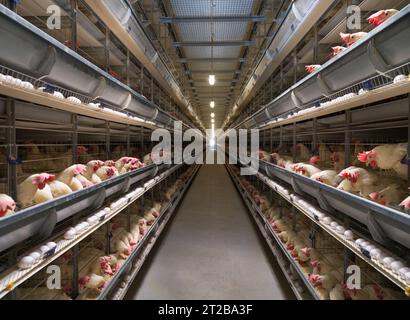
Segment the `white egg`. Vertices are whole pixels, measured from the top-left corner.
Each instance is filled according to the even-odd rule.
[[[399,273],[400,279],[401,277],[404,281],[405,277],[405,274],[409,272],[410,272],[410,268],[409,267],[406,267],[399,269]]]
[[[360,246],[362,242],[365,242],[365,240],[361,238],[360,238],[356,240],[355,243],[356,245]]]
[[[373,259],[378,260],[379,257],[382,252],[380,249],[374,249],[370,251],[370,257]]]
[[[30,253],[29,257],[30,256],[33,258],[35,263],[36,263],[40,260],[41,256],[42,256],[40,252],[36,251],[35,251],[31,253]]]
[[[87,222],[91,225],[95,224],[97,222],[97,218],[94,216],[90,217],[87,219]]]
[[[70,240],[74,238],[77,232],[76,233],[76,229],[72,228],[69,229],[65,232],[64,237],[66,240]]]
[[[57,245],[55,242],[49,242],[45,245],[51,249],[55,248]]]
[[[74,228],[77,234],[81,233],[84,229],[84,226],[80,224],[74,227]]]
[[[16,78],[15,81],[15,85],[21,87],[22,85],[22,81],[21,80]]]
[[[323,218],[322,222],[326,225],[330,225],[333,221],[330,217],[326,217],[324,218]]]
[[[385,268],[389,269],[391,268],[391,264],[395,261],[393,257],[385,257],[384,259],[383,257],[382,263]]]
[[[400,75],[399,75],[395,77],[393,82],[396,84],[399,83],[403,82],[408,81],[408,77],[402,74]]]
[[[396,260],[391,263],[391,269],[395,274],[399,274],[399,269],[403,268],[404,266],[404,264],[400,261]]]
[[[53,94],[54,97],[61,99],[65,99],[64,95],[61,93],[57,91],[56,90]]]
[[[43,256],[45,254],[49,251],[50,251],[50,248],[46,245],[44,245],[40,247],[40,250]]]
[[[330,227],[333,229],[335,229],[339,226],[338,223],[333,221],[332,223],[331,221]]]
[[[336,231],[338,234],[344,234],[345,230],[346,231],[344,227],[342,226],[337,226]]]
[[[344,235],[345,239],[350,240],[354,240],[354,235],[352,231],[350,230],[346,230],[344,233]]]
[[[378,248],[374,245],[371,244],[364,247],[364,249],[370,253],[373,249],[377,249]]]
[[[104,209],[105,213],[110,213],[111,209],[107,207],[105,208]]]
[[[81,100],[73,96],[70,96],[66,99],[69,101],[76,104],[80,104],[82,103]]]
[[[410,272],[407,272],[406,274],[405,272],[404,279],[406,282],[406,284],[410,285]]]
[[[371,245],[371,243],[367,241],[363,241],[359,246],[362,248],[364,248],[370,245]]]
[[[34,88],[34,87],[30,82],[24,81],[26,82],[22,82],[22,86],[26,89],[33,90]]]
[[[24,256],[18,263],[18,267],[21,269],[26,269],[32,267],[32,266],[35,262],[35,259],[33,257],[29,256]]]

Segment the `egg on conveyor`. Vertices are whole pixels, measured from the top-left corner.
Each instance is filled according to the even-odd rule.
[[[105,207],[107,208],[104,208],[105,213],[110,213],[111,209],[109,207]]]
[[[82,103],[81,100],[73,96],[71,96],[67,98],[67,101],[77,104],[81,104]]]
[[[26,269],[32,267],[32,266],[35,262],[35,259],[33,257],[29,256],[24,256],[18,263],[18,267],[21,269]]]
[[[350,230],[346,230],[343,235],[344,235],[345,239],[350,240],[354,240],[354,235],[352,231]]]
[[[326,225],[331,225],[331,224],[333,221],[330,217],[326,217],[321,221]]]
[[[399,75],[395,77],[393,83],[394,81],[394,85],[395,84],[403,82],[408,81],[408,77],[402,74],[400,75]]]
[[[405,272],[404,279],[409,286],[410,284],[410,272],[407,272],[406,274]]]
[[[397,260],[391,263],[391,270],[394,272],[392,273],[399,274],[400,269],[405,267],[405,265],[400,261]]]
[[[35,251],[31,253],[30,253],[29,257],[30,256],[34,259],[34,263],[37,263],[41,258],[41,253],[37,251]]]
[[[339,234],[344,234],[345,230],[346,231],[344,227],[342,226],[337,226],[336,228],[336,232]]]
[[[96,216],[92,216],[88,218],[87,221],[90,225],[93,225],[97,223],[98,221],[97,217]]]
[[[374,245],[371,244],[364,247],[364,249],[370,254],[371,251],[375,249],[376,249],[378,248]]]
[[[410,268],[409,267],[405,267],[398,270],[400,271],[398,272],[401,279],[402,277],[403,281],[405,278],[405,274],[410,272]]]
[[[47,245],[43,245],[40,247],[40,251],[42,255],[43,255],[50,251],[50,249]]]
[[[361,238],[360,238],[356,240],[355,243],[356,245],[361,246],[362,243],[366,241],[365,240]]]
[[[392,264],[395,260],[393,257],[385,257],[384,259],[383,257],[382,263],[385,268],[390,269]]]
[[[33,90],[34,88],[34,86],[29,82],[25,81],[21,83],[22,87],[26,89]]]
[[[337,222],[333,221],[332,223],[331,221],[330,227],[333,229],[335,229],[339,226]]]
[[[60,99],[65,99],[64,95],[61,93],[57,91],[54,91],[53,96]]]
[[[56,247],[58,245],[54,242],[49,242],[45,245],[50,249],[52,249]]]
[[[77,232],[76,233],[76,229],[72,228],[71,228],[67,230],[64,235],[64,239],[69,240],[73,239],[75,236]]]

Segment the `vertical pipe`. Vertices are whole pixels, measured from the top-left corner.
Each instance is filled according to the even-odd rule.
[[[128,49],[127,48],[126,55],[126,63],[125,68],[126,66],[126,82],[127,86],[130,86],[130,53]]]
[[[145,154],[144,145],[144,127],[142,126],[140,127],[141,131],[141,148],[142,156],[143,158]]]
[[[408,134],[407,155],[407,159],[408,177],[408,185],[410,188],[410,166],[408,162],[408,160],[410,157],[410,144],[409,146],[410,138],[410,93],[408,96],[409,109],[408,122]]]
[[[79,162],[78,157],[78,119],[77,114],[73,114],[71,115],[72,129],[72,155],[73,163],[71,164],[75,164]]]
[[[294,84],[296,84],[297,80],[298,63],[297,50],[295,47],[294,51],[294,55],[293,59],[294,65]]]
[[[107,160],[111,159],[110,141],[110,122],[108,121],[106,121],[106,158]]]
[[[76,299],[78,295],[79,291],[79,285],[78,287],[79,279],[79,269],[78,265],[79,259],[78,260],[79,252],[79,244],[76,244],[72,249],[72,258],[71,262],[72,266],[72,284],[71,282],[72,289],[71,294],[70,294],[73,299]]]
[[[345,112],[345,116],[346,126],[344,138],[345,152],[345,164],[344,164],[346,168],[350,166],[350,162],[351,144],[351,133],[350,129],[351,121],[351,112],[352,111],[348,110]]]
[[[110,31],[107,26],[106,28],[105,37],[105,42],[104,46],[105,52],[105,71],[109,73],[110,69],[110,60],[109,62],[110,56]]]
[[[270,131],[270,152],[273,152],[273,128],[271,128]]]
[[[296,162],[296,123],[293,123],[293,152],[292,150],[293,158],[293,162]]]
[[[15,100],[11,98],[7,98],[6,102],[7,122],[7,185],[8,193],[13,199],[17,199],[17,172],[16,168],[18,156],[16,138],[16,128],[15,121],[16,123],[15,104]]]
[[[312,122],[313,128],[312,145],[311,147],[312,151],[316,150],[318,142],[317,137],[317,118],[314,118]]]
[[[141,94],[144,95],[144,68],[145,67],[141,66],[141,71],[140,86]]]
[[[128,155],[129,157],[131,152],[130,139],[130,126],[131,125],[127,124],[126,129],[126,151],[127,157]],[[132,156],[133,156],[135,155],[131,155]]]
[[[111,241],[112,235],[110,225],[110,223],[106,223],[105,226],[106,242],[106,246],[105,251],[107,255],[110,255],[111,251]]]
[[[76,52],[78,51],[77,44],[77,16],[78,4],[77,0],[71,0],[71,39],[72,47],[71,49]]]
[[[150,91],[151,95],[151,101],[154,102],[154,79],[155,78],[151,77],[151,93]]]
[[[314,30],[314,40],[313,57],[313,64],[317,64],[318,62],[319,45],[318,36],[318,27],[316,23],[314,26],[313,32]]]

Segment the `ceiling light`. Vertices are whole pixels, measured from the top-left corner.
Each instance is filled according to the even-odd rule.
[[[209,83],[211,86],[215,85],[216,79],[215,80],[215,75],[209,75]]]
[[[211,118],[214,118],[215,114],[213,113],[211,113]]]
[[[211,122],[214,123],[216,121],[213,119],[211,119]]]
[[[215,102],[213,101],[210,102],[210,107],[213,108],[215,107]]]

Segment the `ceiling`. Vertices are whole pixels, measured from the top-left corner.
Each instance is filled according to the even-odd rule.
[[[172,45],[180,49],[176,63],[185,65],[183,71],[188,79],[187,84],[189,97],[192,104],[196,109],[205,127],[211,128],[211,112],[215,113],[215,128],[221,127],[226,115],[232,107],[236,99],[240,85],[239,80],[242,73],[243,58],[246,53],[246,48],[250,45],[249,41],[254,24],[260,22],[263,18],[251,19],[258,11],[263,1],[252,0],[167,0],[164,7],[169,20],[167,24],[171,26],[176,40]],[[208,76],[213,73],[216,77],[216,85],[210,86],[208,82]],[[215,109],[210,108],[210,101],[215,101]],[[165,23],[163,15],[160,23]]]

